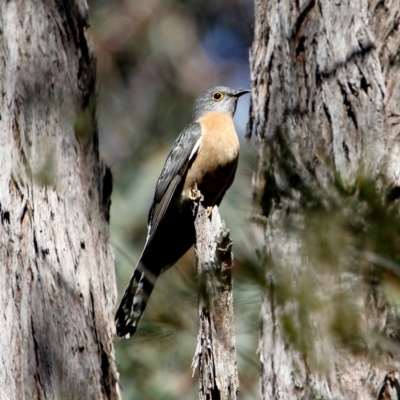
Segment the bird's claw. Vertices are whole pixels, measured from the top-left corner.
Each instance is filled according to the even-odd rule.
[[[204,198],[204,197],[200,191],[197,187],[197,185],[195,185],[194,188],[191,188],[188,195],[189,199],[193,201],[194,202],[199,202],[203,200]]]

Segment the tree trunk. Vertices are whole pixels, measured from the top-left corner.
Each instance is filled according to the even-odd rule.
[[[253,88],[251,119],[248,136],[254,132],[259,145],[259,167],[254,180],[254,219],[264,225],[266,241],[265,264],[267,281],[261,314],[262,323],[259,347],[261,362],[260,394],[263,399],[337,398],[356,399],[377,398],[388,372],[399,369],[398,345],[396,323],[400,312],[382,295],[387,281],[375,274],[374,267],[393,265],[385,259],[389,252],[375,252],[378,246],[366,232],[366,223],[383,230],[391,223],[381,194],[390,189],[388,199],[398,198],[400,142],[399,138],[400,68],[399,2],[358,0],[319,1],[255,0],[255,36],[251,54],[251,73]],[[378,210],[387,225],[380,224],[369,215],[367,210]],[[380,248],[388,248],[388,243],[379,243]],[[354,226],[362,227],[356,235]],[[396,269],[396,286],[399,275]]]
[[[0,21],[0,56],[1,62],[0,87],[0,252],[2,275],[0,294],[1,314],[0,352],[1,356],[0,381],[0,398],[6,399],[119,399],[113,347],[113,311],[116,295],[113,256],[108,229],[110,198],[112,184],[111,173],[99,159],[94,103],[95,61],[84,32],[88,25],[86,0],[56,1],[30,1],[14,0],[1,2]]]
[[[195,220],[196,240],[195,245],[199,283],[199,330],[196,350],[192,365],[193,372],[199,366],[199,400],[236,400],[239,389],[239,384],[236,360],[232,282],[232,269],[233,265],[232,244],[229,233],[220,217],[217,205],[212,209],[211,221],[207,214],[207,210],[199,203]]]

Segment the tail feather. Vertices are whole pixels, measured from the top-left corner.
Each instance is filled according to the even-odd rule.
[[[146,307],[149,298],[153,289],[158,276],[147,269],[141,261],[139,263],[135,270],[125,291],[115,317],[117,336],[129,338],[135,333],[139,322]]]

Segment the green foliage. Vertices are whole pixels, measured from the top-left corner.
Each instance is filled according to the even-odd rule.
[[[400,271],[400,261],[398,247],[400,220],[399,208],[382,189],[386,185],[383,177],[374,180],[360,173],[353,183],[343,183],[328,161],[317,165],[302,165],[306,151],[299,146],[296,157],[289,143],[284,138],[286,132],[278,131],[271,166],[267,168],[266,174],[274,183],[265,190],[264,198],[269,204],[267,225],[273,223],[274,235],[282,238],[282,243],[268,242],[263,258],[258,259],[267,277],[262,290],[268,294],[284,332],[286,343],[301,354],[312,371],[320,373],[329,371],[333,354],[339,350],[375,358],[382,349],[399,346],[386,338],[398,338],[397,317],[400,293],[399,277]],[[317,168],[323,168],[330,178],[323,182],[318,181]]]
[[[97,128],[95,112],[97,101],[95,94],[93,93],[89,98],[88,103],[85,108],[78,113],[75,120],[74,126],[74,130],[76,137],[81,143],[86,144],[89,142],[93,134]]]
[[[41,164],[38,169],[32,170],[32,177],[34,181],[40,185],[47,186],[53,186],[56,182],[56,178],[55,174],[56,168],[55,162],[54,155],[50,150],[50,146],[43,146],[43,159],[41,160]]]

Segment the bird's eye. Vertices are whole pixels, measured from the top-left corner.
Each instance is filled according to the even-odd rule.
[[[219,101],[223,99],[224,95],[220,92],[214,92],[212,95],[212,99],[215,101]]]

